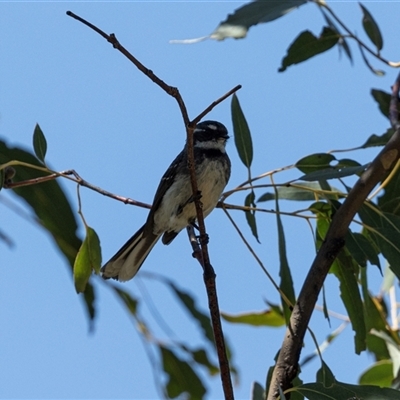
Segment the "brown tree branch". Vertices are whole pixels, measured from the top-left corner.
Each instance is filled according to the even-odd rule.
[[[226,355],[227,354],[223,331],[221,323],[215,279],[215,273],[213,268],[210,263],[207,267],[204,262],[202,248],[200,248],[193,226],[189,225],[187,228],[189,238],[193,251],[193,257],[197,259],[200,264],[203,268],[204,272],[203,276],[206,288],[210,313],[214,336],[216,349],[219,361],[220,371],[225,399],[235,399],[231,382],[229,362]]]
[[[173,97],[177,102],[181,112],[186,130],[187,136],[188,166],[190,173],[192,189],[197,216],[197,221],[199,226],[201,242],[202,265],[203,269],[211,316],[213,323],[214,336],[218,347],[225,349],[216,294],[215,281],[215,273],[211,265],[207,248],[206,233],[201,202],[199,198],[197,182],[195,173],[193,141],[193,132],[197,122],[209,112],[214,107],[240,88],[240,85],[236,87],[213,103],[197,117],[192,121],[190,121],[185,104],[177,88],[170,86],[163,81],[141,63],[128,51],[121,45],[114,34],[108,35],[94,25],[68,10],[67,15],[81,22],[99,34],[109,42],[126,57],[142,72],[168,94]],[[221,373],[221,377],[225,398],[230,400],[234,398],[228,360],[225,352],[218,352]]]
[[[114,194],[92,184],[81,178],[79,174],[74,170],[72,169],[64,171],[52,173],[48,175],[40,177],[22,181],[14,182],[11,181],[4,184],[4,188],[8,189],[12,189],[20,187],[33,185],[43,183],[60,177],[64,177],[69,179],[81,186],[88,188],[99,193],[103,195],[122,202],[125,204],[133,205],[144,208],[150,209],[152,205]],[[73,178],[70,177],[72,174]]]
[[[378,183],[384,179],[400,158],[400,129],[398,129],[386,145],[359,179],[349,193],[343,203],[333,217],[324,241],[316,256],[305,280],[291,316],[274,370],[269,388],[267,400],[276,400],[279,395],[279,387],[284,391],[290,388],[292,382],[298,371],[298,363],[306,331],[321,289],[328,272],[333,262],[345,244],[345,236],[349,226],[357,212],[363,204],[369,194]],[[397,108],[400,73],[392,90],[392,98]]]

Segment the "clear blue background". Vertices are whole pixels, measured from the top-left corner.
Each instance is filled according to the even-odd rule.
[[[39,123],[48,141],[47,162],[56,170],[75,169],[84,179],[113,193],[150,203],[161,175],[184,144],[185,132],[177,104],[101,37],[64,13],[70,9],[108,33],[114,32],[122,44],[166,82],[179,88],[192,118],[235,85],[244,85],[238,95],[252,132],[254,147],[253,175],[289,165],[308,154],[361,145],[372,133],[381,134],[389,127],[369,93],[371,86],[389,91],[398,71],[389,69],[385,78],[376,77],[365,67],[355,44],[351,42],[354,58],[354,67],[336,48],[305,63],[277,72],[287,48],[301,30],[309,29],[318,36],[325,21],[316,6],[308,4],[278,20],[251,29],[246,40],[207,41],[194,45],[171,45],[168,40],[206,36],[242,2],[0,2],[0,137],[12,145],[30,149],[34,125]],[[0,398],[120,398],[153,399],[161,397],[154,380],[165,379],[158,368],[153,375],[151,362],[128,314],[106,285],[95,282],[97,315],[94,332],[90,334],[82,300],[75,293],[69,268],[46,232],[26,218],[30,211],[5,189],[0,193],[1,229],[16,243],[12,249],[0,241]],[[146,278],[145,272],[164,274],[194,296],[200,309],[208,310],[200,267],[193,258],[185,233],[167,247],[158,244],[135,279],[121,286],[142,300],[140,311],[159,340],[169,341],[168,331],[163,330],[163,319],[177,338],[194,347],[204,344],[196,326],[163,284]],[[209,251],[215,268],[221,310],[233,314],[266,309],[265,300],[279,302],[279,296],[247,250],[221,209],[214,211],[206,222],[210,240]],[[255,328],[224,323],[225,333],[234,352],[234,362],[239,368],[240,380],[234,390],[238,399],[249,398],[252,381],[263,382],[283,339],[284,329]],[[147,211],[111,200],[84,188],[81,192],[84,216],[100,236],[104,260],[108,260],[145,220]],[[304,221],[284,216],[289,261],[298,293],[315,253],[311,231]],[[353,382],[373,360],[368,354],[354,355],[353,334],[350,325],[323,355],[340,381]],[[270,273],[278,280],[278,259],[275,215],[257,214],[261,245],[252,238],[242,212],[231,212]],[[398,30],[399,2],[370,2],[365,4],[380,25],[385,41],[382,55],[394,61],[398,59]],[[366,41],[357,2],[330,2],[337,13]],[[227,147],[234,167],[228,189],[232,189],[248,178],[232,140]],[[320,342],[342,322],[332,318],[331,327],[317,310],[310,324]],[[343,313],[335,278],[328,277],[326,288],[329,309]],[[222,122],[232,131],[229,99],[206,116]],[[222,398],[219,377],[205,377],[209,399]],[[77,211],[76,185],[64,180],[61,184]],[[303,380],[312,381],[320,364],[316,360],[303,368]],[[375,149],[353,155],[362,162],[368,162],[379,150]],[[372,267],[369,274],[375,291],[379,290],[381,275]],[[276,176],[279,183],[300,175],[294,171]],[[244,193],[231,197],[228,201],[243,205]],[[307,336],[303,357],[315,349]],[[294,205],[282,202],[282,210],[292,210]],[[370,60],[377,68],[385,68],[375,59]]]

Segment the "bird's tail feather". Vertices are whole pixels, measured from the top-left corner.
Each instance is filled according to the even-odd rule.
[[[143,236],[145,226],[142,226],[122,247],[102,268],[101,270],[103,278],[107,279],[112,278],[122,281],[126,281],[132,279],[136,274],[150,252],[160,237],[160,235],[149,234]]]

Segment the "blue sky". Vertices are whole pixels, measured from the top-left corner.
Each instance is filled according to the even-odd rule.
[[[289,44],[305,28],[319,35],[324,22],[317,8],[309,4],[272,23],[253,27],[245,40],[207,41],[194,45],[171,45],[168,40],[200,37],[208,34],[242,2],[0,2],[0,137],[15,146],[30,148],[35,124],[39,123],[48,141],[47,162],[56,170],[75,169],[84,179],[114,193],[150,203],[162,174],[184,144],[185,133],[177,104],[96,33],[64,14],[69,9],[109,33],[114,32],[121,43],[164,81],[179,88],[192,118],[238,83],[244,87],[237,93],[253,135],[254,159],[252,170],[254,175],[291,164],[308,154],[361,145],[372,133],[381,134],[389,127],[369,93],[372,87],[388,91],[398,72],[386,68],[387,76],[375,77],[364,65],[353,42],[354,66],[335,49],[279,74],[277,70]],[[90,333],[80,297],[75,292],[69,269],[47,233],[25,219],[22,211],[13,212],[9,205],[24,207],[10,192],[0,192],[1,227],[16,243],[11,249],[1,242],[0,313],[0,398],[117,398],[158,399],[151,363],[129,316],[105,284],[96,283],[98,312],[94,332]],[[193,258],[185,233],[168,246],[157,245],[135,279],[120,286],[142,300],[141,313],[159,339],[169,341],[160,321],[161,316],[177,338],[195,347],[203,343],[195,325],[164,285],[147,277],[145,272],[162,274],[193,295],[202,311],[208,310],[200,267]],[[253,259],[221,210],[215,210],[206,221],[210,254],[216,272],[221,310],[231,314],[265,309],[265,301],[278,302],[279,296]],[[254,328],[223,323],[241,376],[235,391],[237,398],[248,398],[253,380],[262,383],[284,336],[284,329]],[[146,210],[125,205],[83,188],[81,194],[84,217],[99,235],[105,261],[145,222]],[[289,258],[297,293],[314,256],[313,236],[304,221],[283,217]],[[339,380],[353,383],[373,359],[368,355],[354,356],[352,330],[349,326],[323,356]],[[272,275],[279,280],[276,223],[274,215],[258,215],[260,245],[253,239],[241,212],[231,213]],[[382,55],[394,62],[398,56],[397,26],[400,9],[399,2],[370,2],[365,4],[380,25],[385,41]],[[355,2],[330,2],[335,10],[364,40],[359,5]],[[228,148],[233,170],[228,190],[246,180],[247,175],[231,139]],[[331,327],[317,311],[310,324],[320,342],[341,323],[333,318]],[[338,282],[329,275],[326,286],[328,305],[334,311],[345,312],[338,298]],[[223,122],[231,133],[230,101],[223,102],[206,117]],[[206,378],[210,399],[222,398],[219,378]],[[311,382],[320,364],[313,362],[304,367],[302,378]],[[77,205],[75,184],[61,182],[76,211]],[[377,149],[350,154],[362,163],[369,161]],[[381,278],[375,267],[368,271],[375,291],[379,289]],[[299,175],[295,172],[277,175],[276,180],[282,183]],[[303,356],[315,349],[308,336]],[[243,205],[244,194],[237,194],[229,200]],[[282,202],[281,210],[292,210],[294,205]],[[386,69],[373,59],[375,67]]]

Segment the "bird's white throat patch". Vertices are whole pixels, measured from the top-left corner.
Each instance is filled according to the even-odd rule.
[[[226,139],[222,138],[215,140],[203,141],[199,141],[194,144],[194,147],[203,149],[208,150],[219,150],[223,153],[225,153],[225,147]]]

